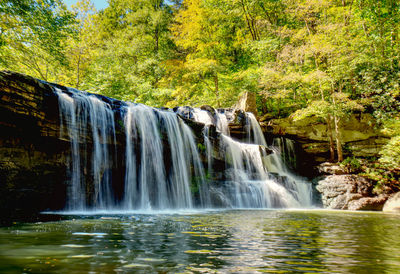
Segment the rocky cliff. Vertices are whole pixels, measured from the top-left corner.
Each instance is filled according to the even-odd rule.
[[[10,215],[17,216],[27,216],[48,208],[60,209],[65,201],[66,183],[66,159],[68,155],[69,143],[59,138],[59,120],[57,99],[50,86],[30,77],[10,72],[0,72],[0,187],[0,211],[3,218],[7,219]]]
[[[290,118],[278,119],[274,119],[262,122],[261,124],[265,132],[278,136],[290,138],[299,143],[304,151],[311,161],[315,164],[321,163],[329,160],[329,141],[328,130],[325,123],[316,117],[310,117],[302,120],[294,121]],[[344,156],[353,156],[360,157],[379,156],[382,146],[386,144],[388,140],[381,132],[376,122],[370,114],[364,113],[354,114],[346,120],[342,120],[340,130],[343,142]]]
[[[38,212],[49,210],[60,210],[65,207],[68,193],[71,182],[71,141],[64,123],[72,126],[72,116],[61,116],[57,90],[61,90],[66,95],[77,91],[49,83],[24,75],[3,70],[0,74],[0,210],[1,214],[0,220],[35,217]],[[111,170],[113,192],[117,198],[122,196],[126,162],[125,155],[126,135],[123,127],[122,106],[126,106],[125,102],[98,95],[92,95],[101,101],[107,103],[114,114],[115,134],[115,144],[111,144],[108,139],[100,141],[108,144],[110,153],[116,157],[113,162],[113,166],[106,168]],[[91,167],[93,156],[93,135],[78,130],[77,145],[84,160],[80,163],[86,185],[86,195],[94,195],[96,190],[93,186],[93,171]],[[178,113],[187,126],[191,127],[201,150],[204,143],[203,134],[204,124],[198,123]],[[213,151],[214,179],[224,180],[225,158],[217,151]],[[231,110],[235,118],[231,126],[232,130],[236,129],[238,138],[245,133],[243,126],[243,112]],[[209,130],[209,140],[214,143],[218,142],[218,134],[212,125]],[[168,140],[164,140],[164,150],[168,153]],[[211,107],[203,106],[209,113],[216,112]],[[88,119],[88,126],[93,129],[94,125]],[[202,153],[203,161],[208,161]],[[190,116],[190,110],[186,113]]]

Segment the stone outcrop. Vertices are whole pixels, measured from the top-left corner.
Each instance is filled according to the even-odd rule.
[[[384,204],[388,196],[384,195],[374,197],[372,194],[373,185],[366,179],[360,176],[354,175],[330,175],[317,183],[316,189],[321,193],[323,206],[330,209],[368,210],[382,210]]]
[[[384,205],[388,198],[388,195],[383,194],[375,197],[364,197],[357,200],[353,200],[349,202],[348,207],[349,210],[361,210],[376,211],[380,211],[382,210]]]
[[[384,204],[383,211],[388,212],[395,212],[400,213],[400,192],[398,192],[394,194],[386,201],[386,203]]]
[[[19,216],[24,217],[49,208],[58,209],[64,205],[66,189],[67,159],[69,152],[69,143],[59,138],[59,126],[58,101],[51,87],[36,79],[20,74],[8,72],[0,72],[0,128],[0,219],[14,218]]]
[[[277,136],[282,136],[290,138],[296,141],[301,145],[303,149],[317,164],[329,160],[329,140],[328,131],[325,123],[320,119],[316,117],[310,117],[298,121],[294,121],[290,118],[279,119],[275,119],[263,122],[262,125],[264,131]],[[340,130],[342,138],[345,156],[359,156],[363,157],[374,156],[378,156],[382,146],[386,144],[388,140],[380,131],[371,115],[364,113],[354,114],[348,119],[342,121]]]
[[[344,168],[337,164],[335,163],[325,162],[317,166],[317,168],[320,174],[329,175],[343,175],[348,173]]]
[[[256,94],[252,92],[245,92],[239,99],[237,103],[233,108],[236,109],[241,110],[245,112],[250,112],[257,116],[257,115]]]

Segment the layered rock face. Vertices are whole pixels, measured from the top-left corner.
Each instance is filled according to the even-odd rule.
[[[0,72],[0,111],[2,115],[0,142],[0,210],[3,214],[0,219],[24,217],[47,210],[128,209],[162,208],[223,207],[281,207],[298,206],[303,202],[310,204],[310,184],[296,179],[285,170],[277,152],[269,149],[255,116],[238,109],[214,109],[208,105],[198,109],[182,107],[171,110],[153,108],[87,93],[45,82],[20,74],[9,72]]]
[[[290,118],[278,119],[274,119],[261,124],[266,132],[279,136],[290,138],[298,142],[309,157],[314,163],[321,163],[329,160],[329,140],[328,131],[326,125],[316,117],[311,117],[298,121],[294,121]],[[342,138],[345,156],[358,156],[363,157],[374,156],[378,156],[383,146],[387,143],[388,139],[380,132],[371,114],[353,114],[349,119],[342,121],[340,130]]]
[[[11,72],[0,72],[0,115],[1,119],[0,124],[0,207],[1,217],[6,218],[10,215],[22,215],[26,216],[51,207],[56,209],[62,207],[65,201],[67,165],[65,160],[68,156],[69,143],[59,138],[58,102],[51,87],[35,79]]]

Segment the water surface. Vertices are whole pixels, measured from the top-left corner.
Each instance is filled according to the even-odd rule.
[[[328,272],[400,273],[400,216],[380,213],[363,213],[314,210],[309,211],[237,210],[200,213],[158,214],[99,215],[77,216],[64,216],[64,220],[55,222],[25,223],[0,228],[0,273],[42,272],[71,273],[89,272],[93,273],[158,272],[164,273],[169,272],[241,272],[245,273],[260,272],[286,273],[291,271],[313,273]]]

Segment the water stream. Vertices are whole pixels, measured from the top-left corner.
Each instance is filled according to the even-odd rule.
[[[252,113],[246,113],[244,127],[248,135],[243,142],[230,137],[229,124],[235,116],[224,110],[207,110],[186,107],[173,110],[152,108],[144,105],[122,102],[117,106],[101,97],[71,89],[63,90],[56,88],[59,101],[61,137],[71,142],[70,179],[67,205],[66,210],[83,212],[87,210],[109,211],[122,210],[154,210],[204,208],[289,208],[309,207],[312,205],[310,184],[292,174],[286,167],[278,151],[268,147],[260,126]],[[181,117],[203,124],[202,143],[198,143],[198,138]],[[225,162],[224,170],[215,170],[215,161]],[[116,140],[118,134],[123,134],[124,149],[118,149],[122,142]],[[123,183],[115,180],[122,167]],[[118,191],[118,185],[122,185],[122,191]],[[221,178],[215,179],[218,174]]]
[[[237,211],[187,212],[179,214],[150,214],[75,216],[64,216],[62,221],[25,224],[16,224],[10,227],[0,227],[0,273],[201,273],[252,273],[261,272],[284,273],[400,273],[400,234],[395,232],[400,230],[400,218],[395,215],[377,213],[311,210],[304,211],[264,210],[235,210]]]

